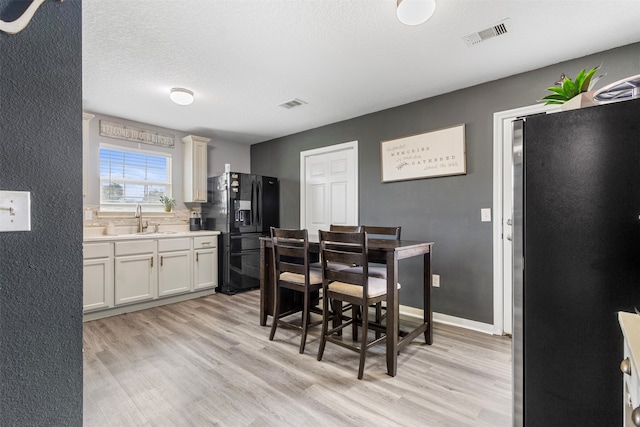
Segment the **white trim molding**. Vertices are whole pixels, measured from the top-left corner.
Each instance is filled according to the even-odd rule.
[[[491,335],[494,335],[494,330],[493,325],[471,320],[434,312],[433,317],[434,323],[440,323],[472,330]],[[409,319],[414,319],[422,321],[424,310],[408,306],[400,305],[399,310],[400,316]]]

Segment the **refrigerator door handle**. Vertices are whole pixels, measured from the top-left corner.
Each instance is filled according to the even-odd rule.
[[[257,188],[256,200],[257,210],[257,220],[256,222],[259,227],[260,225],[260,229],[262,228],[261,213],[262,206],[261,193],[262,188],[261,187],[261,181],[258,181]]]

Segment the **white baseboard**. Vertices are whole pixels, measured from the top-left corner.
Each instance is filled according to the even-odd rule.
[[[434,312],[433,315],[433,319],[435,323],[440,323],[455,326],[480,332],[492,335],[494,330],[493,325],[471,320]],[[399,310],[400,317],[405,317],[409,319],[423,319],[423,311],[424,310],[412,307],[400,305]]]

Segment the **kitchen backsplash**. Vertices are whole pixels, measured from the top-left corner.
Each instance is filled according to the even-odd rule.
[[[119,233],[130,228],[133,233],[138,223],[133,213],[129,215],[125,213],[121,214],[107,214],[99,212],[99,206],[85,205],[83,209],[83,224],[85,236],[96,236],[106,234],[106,228],[109,223],[113,223]],[[142,212],[143,222],[149,224],[149,230],[152,230],[157,224],[161,229],[170,229],[174,230],[184,227],[188,230],[189,222],[189,218],[193,215],[192,211],[185,209],[174,209],[171,213],[151,212]],[[89,211],[92,219],[87,219]]]

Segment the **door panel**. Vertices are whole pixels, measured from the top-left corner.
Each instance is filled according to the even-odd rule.
[[[358,224],[358,218],[357,142],[325,147],[321,149],[301,153],[303,167],[303,175],[304,184],[301,189],[301,205],[304,210],[301,214],[301,227],[308,229],[310,235],[317,235],[319,229],[328,230],[331,224]]]

